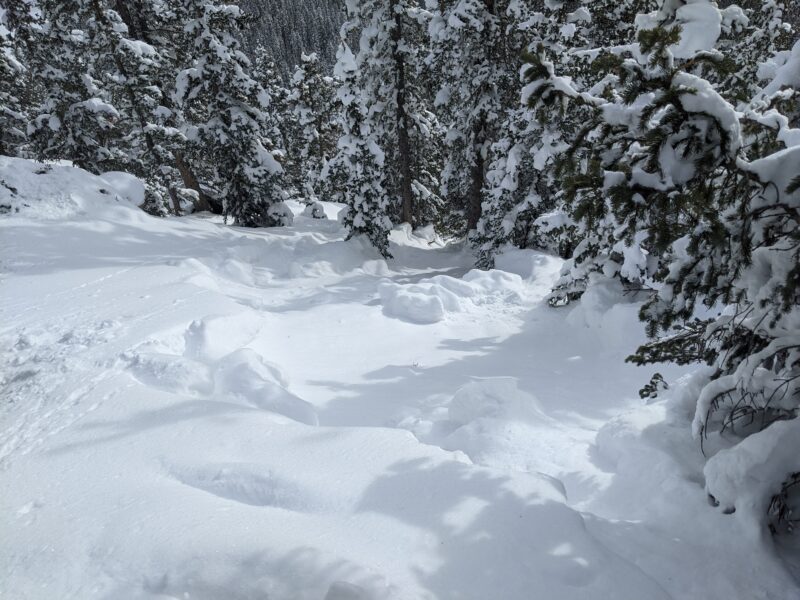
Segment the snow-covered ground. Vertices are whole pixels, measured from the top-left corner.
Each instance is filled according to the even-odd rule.
[[[646,405],[636,392],[653,372],[623,362],[643,337],[634,304],[616,304],[617,290],[594,287],[574,308],[550,309],[542,301],[560,268],[560,260],[525,250],[505,254],[494,272],[472,272],[467,251],[400,228],[393,233],[390,264],[357,241],[345,242],[332,205],[326,205],[329,221],[298,216],[290,229],[240,230],[206,216],[156,220],[135,209],[137,185],[119,173],[102,179],[62,165],[44,171],[35,163],[0,158],[0,205],[11,206],[0,227],[0,598],[22,599],[313,599],[324,600],[435,599],[514,600],[787,599],[800,597],[789,563],[766,538],[749,535],[745,523],[708,504],[704,490],[701,453],[691,434],[692,407],[662,400]],[[661,368],[675,395],[691,383],[683,370]]]

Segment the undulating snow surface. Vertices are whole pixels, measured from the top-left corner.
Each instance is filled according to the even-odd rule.
[[[595,288],[577,306],[551,310],[542,302],[561,266],[557,259],[525,250],[505,253],[494,272],[472,272],[469,253],[402,229],[394,231],[389,265],[358,241],[344,242],[334,205],[324,204],[329,220],[306,218],[297,204],[294,227],[242,231],[205,216],[159,220],[133,208],[140,190],[119,173],[101,179],[64,165],[51,168],[3,157],[0,162],[0,230],[0,539],[0,597],[12,599],[359,599],[788,599],[799,590],[768,538],[750,535],[749,521],[723,514],[705,499],[702,456],[691,434],[692,406],[676,401],[645,404],[636,393],[651,373],[623,362],[642,339],[636,304],[612,304],[615,290]],[[691,395],[692,380],[686,371],[662,369],[674,398]],[[721,468],[712,469],[733,499],[749,467]]]

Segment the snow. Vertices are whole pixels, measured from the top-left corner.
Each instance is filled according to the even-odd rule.
[[[623,361],[642,339],[635,301],[619,304],[618,289],[593,284],[580,304],[556,311],[543,302],[561,267],[561,260],[532,251],[506,252],[493,272],[471,271],[471,255],[426,233],[398,227],[390,236],[393,261],[384,261],[361,240],[345,241],[336,205],[320,201],[325,220],[303,215],[305,205],[287,201],[295,223],[287,228],[237,229],[205,215],[160,220],[135,209],[137,185],[122,176],[97,177],[75,168],[1,158],[0,204],[14,207],[0,219],[0,511],[6,517],[0,553],[0,596],[23,600],[132,598],[315,600],[601,598],[652,600],[672,598],[786,599],[798,596],[798,586],[767,537],[754,537],[741,482],[758,473],[759,436],[748,437],[752,460],[729,465],[723,450],[707,465],[690,433],[697,386],[688,369],[662,369],[671,386],[666,396],[646,404],[636,393],[651,373]],[[706,489],[738,510],[731,516],[706,501]],[[797,422],[775,424],[786,436],[797,436]]]
[[[665,24],[680,27],[681,31],[680,41],[669,48],[672,56],[679,59],[690,59],[701,53],[714,50],[724,27],[729,28],[736,24],[745,24],[747,20],[742,10],[734,5],[721,10],[716,3],[709,0],[663,0],[658,11],[647,14],[638,14],[634,19],[639,30],[652,29]]]
[[[727,152],[730,156],[734,156],[742,144],[740,123],[735,109],[716,92],[708,81],[689,73],[679,72],[673,79],[673,87],[680,91],[689,90],[680,94],[680,99],[683,109],[690,113],[700,113],[709,115],[717,120],[721,128],[729,137]]]
[[[101,208],[116,219],[145,220],[141,212],[129,210],[131,203],[137,204],[144,200],[144,185],[128,174],[108,173],[99,177],[88,174],[65,163],[43,164],[0,156],[0,206],[7,206],[9,212],[15,215],[48,220],[66,219],[94,213]],[[109,210],[112,205],[120,210]]]
[[[734,511],[750,535],[757,538],[766,534],[760,527],[752,527],[756,516],[766,514],[770,499],[780,488],[781,484],[789,478],[797,469],[796,449],[800,446],[800,421],[795,419],[772,424],[768,429],[749,436],[734,448],[722,450],[709,460],[704,470],[708,492],[728,511]]]
[[[126,172],[114,171],[103,173],[100,177],[108,183],[110,187],[114,189],[120,197],[138,207],[144,203],[145,199],[145,188],[141,180]]]
[[[686,59],[692,58],[697,52],[713,50],[721,33],[722,15],[718,7],[707,0],[689,0],[686,4],[678,8],[675,12],[675,21],[681,28],[681,41],[670,49],[675,58]]]
[[[384,310],[384,314],[416,323],[433,323],[443,320],[447,314],[484,310],[487,305],[496,305],[497,309],[502,311],[508,305],[514,306],[522,303],[522,279],[518,276],[500,271],[487,271],[471,270],[460,278],[441,275],[424,279],[412,284],[398,283],[388,280],[380,283],[378,290]]]

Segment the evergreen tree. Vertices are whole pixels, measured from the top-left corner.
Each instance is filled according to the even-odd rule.
[[[45,21],[33,46],[35,53],[30,59],[44,90],[44,98],[29,129],[34,151],[39,159],[70,159],[78,166],[96,173],[120,168],[125,158],[116,142],[122,135],[116,126],[122,116],[112,103],[110,94],[98,77],[92,59],[96,54],[89,26],[93,23],[91,0],[42,0],[41,5]]]
[[[242,13],[236,5],[210,3],[199,0],[187,0],[190,19],[185,28],[192,41],[193,64],[178,75],[176,95],[186,121],[185,128],[193,153],[197,156],[213,148],[213,166],[216,186],[220,189],[224,204],[224,212],[236,225],[253,227],[286,224],[291,222],[291,213],[285,205],[281,188],[282,168],[262,142],[270,100],[264,88],[249,75],[250,62],[240,49],[236,36],[242,20]]]
[[[30,99],[30,75],[27,63],[37,18],[34,12],[34,6],[30,0],[21,0],[6,7],[0,7],[0,154],[9,155],[19,155],[20,147],[25,143],[28,118],[28,106]]]
[[[567,274],[571,284],[595,277],[618,278],[631,289],[649,288],[649,296],[640,314],[652,339],[630,359],[640,365],[671,360],[678,363],[704,362],[715,367],[698,396],[693,432],[702,438],[715,429],[730,434],[729,443],[761,429],[769,436],[771,422],[796,417],[800,409],[800,350],[795,329],[800,317],[800,177],[800,148],[787,127],[792,115],[797,115],[796,76],[784,76],[800,64],[787,58],[778,70],[784,85],[764,90],[742,121],[742,85],[737,75],[743,55],[768,60],[772,45],[737,44],[726,38],[726,19],[731,32],[749,23],[739,9],[720,10],[713,2],[700,1],[685,12],[681,3],[665,2],[657,12],[638,17],[637,43],[601,49],[592,58],[586,82],[557,75],[555,65],[541,53],[530,58],[528,97],[535,107],[574,103],[590,114],[585,126],[577,132],[559,164],[567,206],[582,236]],[[771,484],[776,495],[788,473],[779,473]],[[739,47],[736,59],[719,48]]]
[[[280,75],[289,78],[305,53],[316,52],[325,68],[330,69],[335,64],[339,29],[345,16],[343,8],[345,3],[341,0],[241,0],[240,5],[250,16],[248,26],[243,33],[244,50],[253,55],[260,46],[265,48],[275,61]]]
[[[293,115],[289,101],[290,90],[285,86],[281,72],[274,60],[269,49],[264,46],[258,46],[255,51],[252,65],[251,76],[266,92],[269,99],[269,109],[265,114],[266,121],[265,128],[265,145],[281,163],[285,165],[289,162],[287,149],[288,143],[288,133],[293,127]]]
[[[316,54],[302,54],[301,61],[292,78],[290,92],[288,96],[288,105],[291,115],[289,141],[288,145],[290,158],[287,170],[294,188],[300,192],[305,201],[312,203],[322,197],[322,184],[321,175],[326,165],[336,151],[336,144],[340,134],[335,116],[336,106],[336,85],[333,78],[324,74],[320,61]]]
[[[137,39],[119,14],[107,0],[90,0],[91,13],[87,25],[95,52],[93,70],[102,76],[102,81],[120,115],[116,127],[122,137],[117,141],[125,158],[122,168],[142,178],[147,184],[146,206],[153,212],[166,212],[170,197],[176,214],[181,212],[178,202],[175,178],[170,167],[174,159],[175,145],[184,141],[175,128],[175,114],[164,107],[165,95],[161,82],[163,74],[174,75],[175,69],[164,47],[160,48],[141,39]],[[139,23],[148,23],[151,27],[157,23],[175,24],[171,14],[164,14],[162,6],[149,0],[138,0]]]
[[[216,205],[210,187],[200,185],[199,177],[208,178],[209,169],[199,162],[190,165],[187,156],[187,141],[181,130],[182,114],[174,99],[176,74],[192,62],[192,39],[184,29],[184,25],[190,18],[191,2],[176,2],[166,3],[160,0],[130,0],[112,2],[114,10],[126,29],[120,55],[104,55],[105,61],[114,56],[114,62],[118,63],[128,54],[134,54],[127,68],[124,60],[122,67],[127,73],[121,78],[114,78],[118,104],[129,107],[126,112],[140,125],[140,132],[131,138],[144,154],[138,154],[147,173],[148,187],[157,193],[148,195],[145,207],[149,212],[161,214],[167,209],[163,200],[169,195],[171,213],[181,214],[186,207],[201,210],[213,210]]]
[[[800,106],[800,42],[796,45],[774,82],[763,91],[741,126],[745,143],[722,167],[708,173],[707,198],[714,210],[672,244],[664,259],[663,286],[640,312],[652,339],[628,359],[640,365],[668,361],[680,363],[705,362],[714,368],[710,374],[702,373],[692,432],[704,442],[714,430],[724,434],[730,452],[738,452],[737,443],[746,436],[757,435],[766,441],[773,435],[772,423],[800,416],[800,340],[797,333],[800,319],[800,139],[796,136]],[[779,465],[766,477],[759,501],[773,512],[773,531],[788,519],[790,499],[800,466]],[[713,485],[707,490],[713,497],[717,492]]]
[[[476,230],[480,220],[487,185],[486,174],[492,145],[497,142],[509,149],[512,145],[502,141],[512,114],[519,104],[519,86],[518,79],[519,57],[527,42],[518,27],[527,13],[526,4],[515,0],[428,0],[428,6],[434,15],[430,23],[431,51],[430,61],[440,79],[435,104],[446,130],[447,157],[441,174],[441,192],[453,210],[461,215],[462,224],[460,233]]]
[[[358,84],[359,73],[355,58],[347,45],[343,44],[340,49],[336,72],[341,82],[338,97],[344,109],[343,133],[338,142],[338,152],[334,162],[337,170],[344,180],[345,196],[347,205],[342,220],[348,231],[348,239],[357,236],[363,236],[386,258],[390,258],[388,237],[393,225],[389,216],[391,197],[387,190],[385,155],[380,147],[378,135],[371,129],[368,114],[370,109],[366,105]]]
[[[683,14],[679,7],[665,4],[660,11],[639,17],[638,44],[613,45],[610,49],[599,48],[591,55],[591,61],[581,69],[585,75],[568,79],[555,73],[554,65],[542,50],[531,56],[525,98],[535,107],[559,107],[571,102],[585,124],[572,135],[571,144],[556,164],[556,175],[563,181],[567,212],[575,224],[579,240],[553,298],[557,304],[579,296],[592,276],[620,278],[628,289],[650,288],[663,265],[660,258],[671,243],[700,218],[690,207],[702,206],[700,199],[707,190],[707,171],[691,166],[699,161],[713,169],[730,151],[728,145],[742,142],[713,116],[687,108],[694,98],[681,92],[699,84],[701,96],[714,87],[710,80],[725,81],[736,69],[735,62],[712,47],[720,38],[722,15],[714,5],[699,3],[693,12]],[[720,30],[697,33],[697,27],[705,27],[716,17]],[[692,34],[685,43],[680,37],[683,27]],[[732,110],[715,90],[714,96]]]
[[[394,199],[387,207],[390,218],[415,226],[430,223],[433,219],[431,206],[438,202],[432,186],[430,162],[438,156],[435,134],[435,119],[428,109],[431,101],[424,78],[417,77],[423,70],[423,59],[427,52],[426,24],[428,17],[419,0],[355,0],[348,3],[348,20],[343,29],[343,45],[351,37],[357,40],[358,52],[352,56],[354,71],[347,83],[342,84],[345,95],[355,94],[363,98],[368,111],[363,114],[370,137],[379,148],[385,162],[387,191]],[[337,172],[334,164],[325,171],[327,176]]]
[[[569,147],[565,140],[571,140],[591,116],[591,110],[577,103],[538,103],[527,107],[529,91],[523,90],[523,103],[506,110],[499,137],[489,148],[481,219],[472,240],[477,250],[478,267],[493,267],[495,255],[507,244],[523,247],[536,247],[569,258],[576,244],[577,227],[564,204],[556,171],[559,155]],[[558,65],[559,73],[570,78],[576,86],[590,85],[592,58],[598,48],[627,44],[633,36],[634,17],[637,13],[655,8],[655,0],[597,0],[591,3],[569,2],[523,3],[514,7],[512,30],[531,44],[524,54],[529,62],[536,62],[538,57]],[[522,70],[523,82],[538,76],[528,67]],[[540,10],[533,11],[529,6],[535,4]]]

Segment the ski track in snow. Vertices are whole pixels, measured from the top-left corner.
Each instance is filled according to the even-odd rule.
[[[770,549],[744,547],[736,523],[705,503],[700,460],[684,416],[668,413],[663,404],[643,405],[635,392],[650,375],[623,362],[641,337],[634,304],[604,309],[601,296],[576,308],[552,310],[541,303],[560,267],[558,260],[531,252],[509,252],[490,274],[470,272],[470,255],[457,248],[441,248],[400,228],[393,233],[394,262],[387,264],[358,242],[346,242],[336,221],[297,217],[294,228],[248,231],[224,226],[215,218],[191,217],[162,221],[139,215],[120,221],[102,216],[53,222],[19,217],[2,222],[3,266],[0,338],[0,506],[4,519],[0,557],[0,595],[11,599],[78,598],[385,599],[526,599],[796,598],[797,587]],[[673,379],[682,371],[661,369]]]

